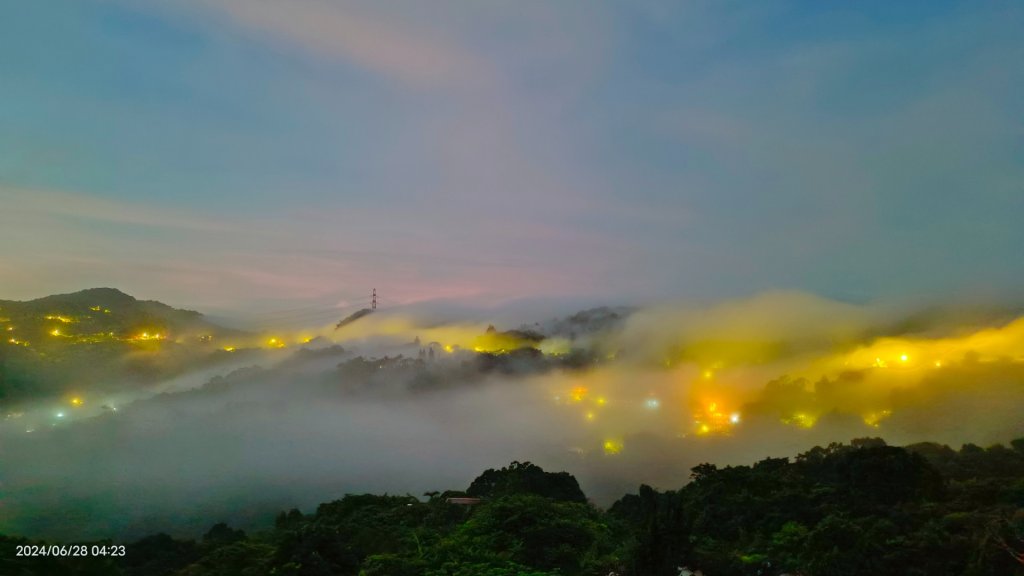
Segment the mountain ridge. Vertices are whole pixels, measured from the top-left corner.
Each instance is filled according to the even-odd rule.
[[[13,402],[62,394],[72,390],[92,389],[98,386],[110,388],[148,382],[177,374],[189,363],[215,361],[224,353],[215,342],[229,338],[243,337],[248,333],[223,327],[210,321],[201,312],[176,308],[155,300],[140,300],[116,288],[98,287],[22,301],[0,299],[0,401]]]

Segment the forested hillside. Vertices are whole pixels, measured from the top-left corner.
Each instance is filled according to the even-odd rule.
[[[95,288],[68,294],[55,295],[24,302],[0,300],[0,403],[6,408],[27,400],[91,391],[112,391],[174,375],[186,370],[227,360],[230,356],[222,349],[224,338],[242,339],[244,333],[217,326],[195,311],[176,309],[160,302],[140,300],[113,288]]]
[[[17,546],[41,543],[0,536],[0,573],[10,575],[210,576],[214,575],[489,576],[673,576],[693,570],[711,576],[802,574],[806,576],[883,575],[1013,576],[1024,573],[1024,439],[984,449],[969,444],[957,451],[934,443],[892,448],[879,439],[863,439],[811,449],[793,460],[769,457],[753,465],[721,468],[706,463],[693,469],[691,482],[677,490],[661,492],[644,485],[603,512],[589,503],[571,474],[546,472],[533,464],[514,462],[506,468],[485,471],[465,491],[431,492],[420,498],[409,495],[350,495],[306,513],[296,510],[279,513],[272,530],[248,534],[217,522],[199,540],[179,540],[160,533],[124,546],[122,555],[72,558],[16,557]],[[93,542],[89,551],[111,542]]]

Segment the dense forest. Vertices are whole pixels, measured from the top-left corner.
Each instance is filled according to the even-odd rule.
[[[0,535],[0,575],[37,575],[210,576],[214,575],[493,576],[672,576],[699,572],[710,576],[771,575],[838,576],[863,574],[997,576],[1024,574],[1024,439],[986,448],[966,444],[959,451],[931,443],[892,448],[879,439],[858,439],[850,443],[816,447],[794,458],[767,458],[751,466],[717,467],[708,463],[693,468],[691,481],[678,490],[661,492],[644,485],[603,512],[589,503],[574,477],[564,472],[546,472],[534,464],[514,462],[505,468],[483,472],[466,490],[425,494],[423,499],[407,495],[350,495],[306,513],[294,510],[278,514],[273,530],[249,534],[218,522],[198,540],[180,540],[160,533],[126,545],[123,555],[73,558],[15,556],[18,545],[44,543]]]

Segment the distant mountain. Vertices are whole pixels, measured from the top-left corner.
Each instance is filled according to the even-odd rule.
[[[610,307],[602,306],[581,311],[570,316],[522,327],[523,331],[528,329],[542,334],[547,337],[561,337],[574,340],[612,331],[621,328],[625,321],[636,309],[625,307]]]
[[[66,392],[98,387],[112,389],[174,375],[182,371],[187,365],[215,361],[224,356],[220,343],[244,338],[246,333],[224,328],[208,321],[198,312],[173,308],[160,302],[139,300],[114,288],[94,288],[68,294],[53,295],[25,302],[0,300],[0,402],[9,403],[30,398],[58,395]]]
[[[338,322],[334,330],[338,330],[355,322],[373,312],[373,310],[369,308],[363,308],[351,314]]]

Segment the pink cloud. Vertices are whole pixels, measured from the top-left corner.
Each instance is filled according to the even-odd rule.
[[[328,57],[342,58],[358,66],[396,79],[411,86],[428,87],[439,84],[468,83],[491,74],[484,62],[442,36],[422,27],[413,26],[393,18],[386,20],[352,4],[319,0],[293,0],[286,2],[271,0],[197,0],[201,5],[224,14],[237,23],[254,31]]]

